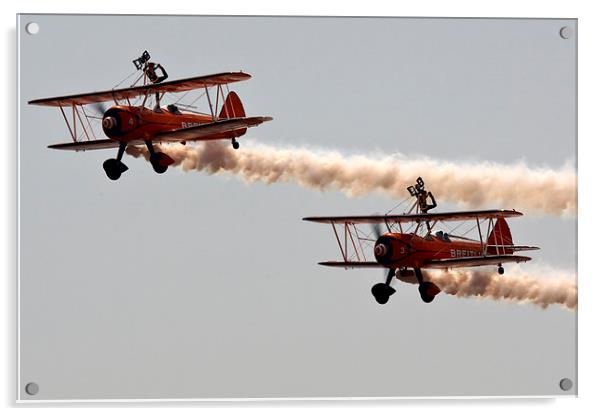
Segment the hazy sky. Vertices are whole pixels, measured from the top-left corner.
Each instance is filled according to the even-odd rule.
[[[367,214],[386,211],[398,202],[376,194],[352,200],[337,192],[322,193],[292,184],[247,184],[228,176],[171,170],[158,176],[144,160],[125,157],[129,169],[117,183],[107,180],[101,166],[115,151],[75,153],[50,150],[45,146],[70,139],[59,110],[25,104],[31,99],[111,88],[135,69],[131,62],[146,49],[165,67],[171,79],[242,69],[254,78],[231,87],[240,94],[248,115],[270,115],[274,121],[253,129],[239,141],[244,152],[246,139],[269,144],[319,147],[354,154],[392,151],[453,161],[527,162],[530,166],[557,168],[576,165],[575,108],[576,40],[559,37],[561,26],[577,27],[574,20],[423,19],[31,16],[20,18],[20,137],[21,399],[23,386],[32,380],[40,385],[38,399],[475,395],[565,395],[558,387],[560,378],[576,376],[576,313],[553,306],[546,310],[533,306],[440,295],[430,306],[422,303],[415,287],[396,283],[397,292],[385,307],[375,304],[369,288],[383,278],[381,270],[335,270],[318,267],[316,262],[336,258],[338,249],[330,228],[300,221],[303,216],[323,214]],[[541,246],[525,268],[551,267],[570,272],[576,269],[576,219],[540,215],[510,220],[515,243]],[[23,26],[31,20],[41,24],[36,36],[24,34]],[[440,210],[457,208],[445,203]]]

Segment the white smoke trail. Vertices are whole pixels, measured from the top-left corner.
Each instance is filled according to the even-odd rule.
[[[477,163],[460,163],[440,161],[427,158],[409,158],[401,154],[364,156],[360,155],[346,156],[334,151],[313,150],[302,148],[279,148],[246,141],[243,147],[236,151],[220,142],[205,142],[196,146],[168,145],[160,149],[175,160],[175,164],[185,171],[199,171],[211,174],[229,173],[249,182],[263,182],[267,184],[292,181],[304,187],[322,190],[339,190],[350,196],[361,196],[371,192],[380,192],[398,199],[407,197],[406,187],[414,183],[416,177],[422,176],[437,198],[471,208],[498,205],[502,208],[558,215],[574,215],[576,211],[576,173],[568,167],[558,170],[528,168],[524,163],[505,165],[487,162]],[[149,157],[146,149],[129,146],[127,152],[136,157]]]
[[[462,297],[476,297],[522,303],[529,303],[545,308],[554,304],[560,305],[567,309],[573,310],[577,308],[577,286],[576,279],[565,272],[549,271],[530,272],[518,267],[509,267],[504,275],[499,275],[495,270],[487,269],[455,269],[447,271],[443,270],[431,270],[423,272],[425,280],[432,281],[445,293]],[[415,276],[403,277],[397,272],[397,278],[403,282],[417,284]],[[555,277],[545,277],[551,275]]]

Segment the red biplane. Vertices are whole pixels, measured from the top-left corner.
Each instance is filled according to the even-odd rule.
[[[539,249],[538,247],[514,245],[506,218],[524,215],[514,210],[489,210],[442,213],[428,213],[436,204],[433,195],[425,190],[423,180],[418,177],[416,185],[408,188],[410,193],[416,200],[408,213],[399,215],[345,216],[321,217],[307,217],[302,220],[331,224],[344,261],[329,261],[318,263],[327,266],[349,268],[388,268],[386,282],[374,284],[371,292],[379,304],[385,304],[396,290],[390,285],[394,276],[399,278],[415,276],[419,287],[420,296],[424,302],[431,303],[440,290],[435,284],[424,279],[422,273],[422,269],[445,269],[491,265],[497,265],[499,275],[504,273],[503,263],[527,262],[532,258],[513,254],[522,251]],[[434,232],[435,225],[447,222],[469,222],[474,224],[463,236],[441,231]],[[376,239],[370,238],[358,229],[357,224],[373,224]],[[364,245],[372,243],[375,261],[368,260],[364,252]],[[466,233],[477,230],[478,239],[466,238]],[[387,227],[387,232],[382,233],[379,228],[380,223]],[[337,230],[337,226],[342,229],[342,239]],[[485,226],[487,239],[482,238]]]
[[[55,144],[47,147],[54,149],[81,151],[112,148],[118,148],[117,158],[104,161],[103,167],[110,180],[117,180],[128,168],[121,160],[127,146],[146,146],[150,155],[150,161],[156,173],[164,173],[174,161],[167,154],[155,151],[154,144],[213,140],[228,139],[236,150],[240,147],[237,138],[245,134],[247,129],[273,119],[269,117],[247,117],[240,99],[236,93],[228,90],[228,84],[249,79],[251,75],[241,72],[229,72],[164,82],[168,75],[162,65],[150,62],[150,54],[146,50],[142,56],[133,61],[139,74],[138,78],[130,87],[90,93],[32,100],[29,104],[59,107],[71,135],[72,142]],[[205,95],[208,103],[208,113],[191,110],[193,105],[178,104],[183,97],[165,107],[160,106],[165,94],[186,93],[197,89],[202,91],[193,103]],[[103,132],[109,139],[95,139],[92,123],[100,119]],[[91,105],[100,114],[96,116],[85,110],[85,105]],[[114,105],[106,110],[101,103],[112,101]],[[216,88],[214,104],[209,93],[212,88]],[[64,112],[64,106],[71,109],[71,118]],[[223,103],[221,110],[217,112],[221,99]],[[154,104],[151,108],[145,107],[147,103]],[[224,87],[228,93],[224,97]]]

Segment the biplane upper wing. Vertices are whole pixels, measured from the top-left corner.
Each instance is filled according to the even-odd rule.
[[[197,126],[170,131],[158,134],[150,140],[154,143],[169,143],[187,141],[197,141],[221,139],[220,134],[255,126],[272,119],[271,117],[247,117],[243,118],[238,118],[221,120]],[[54,149],[80,151],[114,148],[119,147],[119,140],[104,139],[102,140],[96,140],[72,142],[49,145],[48,147]],[[144,145],[143,139],[135,139],[127,142],[128,146]]]
[[[522,216],[522,213],[514,210],[478,210],[474,211],[464,211],[444,213],[411,214],[391,215],[350,216],[310,217],[306,217],[302,220],[321,223],[338,224],[351,223],[358,224],[393,223],[442,220],[443,221],[458,221],[473,220],[476,218],[501,218]]]
[[[423,268],[429,268],[444,269],[458,267],[473,267],[487,265],[497,265],[503,263],[517,263],[530,261],[531,257],[510,255],[488,255],[486,256],[481,256],[457,258],[452,258],[436,260],[431,260],[424,263]]]
[[[251,78],[251,75],[241,72],[226,72],[177,80],[154,84],[88,93],[65,96],[46,98],[33,100],[28,102],[29,104],[60,107],[70,107],[74,105],[84,105],[94,103],[116,100],[123,100],[147,94],[168,92],[173,93],[188,91],[193,89],[208,88],[220,85],[242,81]]]

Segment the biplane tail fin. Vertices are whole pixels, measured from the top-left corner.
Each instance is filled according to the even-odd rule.
[[[487,244],[489,254],[513,254],[513,242],[511,232],[507,222],[503,217],[499,217],[496,221],[492,231],[488,237]]]
[[[245,113],[243,105],[239,97],[235,92],[232,91],[228,93],[225,101],[219,114],[219,119],[241,118],[245,117]]]

